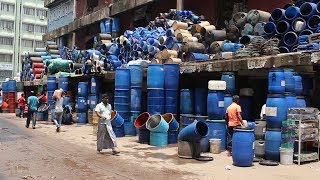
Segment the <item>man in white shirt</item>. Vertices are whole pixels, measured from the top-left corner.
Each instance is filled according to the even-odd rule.
[[[266,113],[266,104],[264,104],[261,109],[260,117],[261,119],[265,119]]]
[[[116,150],[117,145],[116,140],[116,136],[112,128],[111,121],[112,106],[109,103],[109,98],[107,94],[102,95],[102,102],[97,105],[95,109],[96,114],[99,118],[98,126],[97,139],[97,150],[99,153],[104,149],[112,149],[113,155],[119,154],[119,151]]]

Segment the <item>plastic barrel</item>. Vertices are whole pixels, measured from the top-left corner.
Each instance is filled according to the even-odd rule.
[[[285,91],[288,92],[294,92],[295,84],[295,82],[293,74],[294,74],[293,69],[286,69],[284,70],[285,84]]]
[[[86,112],[87,108],[87,99],[83,97],[78,97],[77,101],[78,107],[78,112]]]
[[[51,105],[53,104],[53,97],[54,91],[48,91],[48,104]]]
[[[207,120],[206,122],[208,126],[209,130],[208,137],[210,139],[221,139],[221,150],[225,150],[227,146],[227,130],[226,121],[224,120]]]
[[[320,16],[318,15],[314,15],[310,17],[307,22],[307,26],[310,30],[315,31],[318,29],[318,25],[320,22]]]
[[[306,2],[304,3],[300,6],[300,14],[303,18],[308,19],[313,15],[316,13],[317,5],[318,4]]]
[[[227,84],[226,91],[228,93],[229,93],[233,94],[235,91],[235,76],[233,72],[223,72],[221,78],[221,80],[226,81],[226,86]]]
[[[100,82],[99,84],[100,80],[99,77],[94,76],[94,77],[91,78],[91,82],[90,93],[94,94],[98,94],[100,91],[99,92],[100,85],[99,87]]]
[[[165,101],[164,96],[164,90],[162,89],[148,89],[148,112],[151,114],[163,114],[164,112],[164,105]]]
[[[207,106],[206,102],[207,96],[208,92],[207,94],[207,89],[205,88],[195,88],[194,93],[194,107],[195,105],[194,110],[196,115],[206,115],[207,113]]]
[[[110,34],[112,33],[112,26],[111,19],[106,19],[104,22],[105,33]]]
[[[183,114],[193,114],[193,106],[194,108],[193,103],[194,103],[193,96],[193,91],[189,89],[181,89],[180,94],[180,113]]]
[[[169,129],[167,130],[172,131],[177,131],[179,127],[179,124],[172,113],[165,113],[167,114],[163,114],[162,116],[167,123],[169,124]]]
[[[105,33],[106,33],[105,25],[104,21],[101,21],[100,24],[100,32],[104,34]]]
[[[123,125],[124,121],[123,117],[116,111],[113,111],[111,114],[111,122],[112,126],[117,127],[119,127]]]
[[[130,107],[129,103],[114,103],[114,108],[116,111],[129,112],[130,112]]]
[[[231,94],[225,94],[224,97],[224,111],[222,112],[226,113],[227,108],[233,103],[233,98]]]
[[[124,125],[123,125],[119,127],[112,126],[114,132],[117,138],[118,137],[124,137],[125,135],[124,129]]]
[[[88,97],[88,101],[89,107],[91,110],[95,110],[94,109],[98,103],[98,99],[96,95],[95,94],[90,94]]]
[[[180,68],[179,64],[164,64],[164,69],[165,85],[165,89],[172,89],[172,90],[180,88],[179,87],[179,80]]]
[[[174,144],[178,143],[178,137],[179,131],[168,131],[168,144]]]
[[[140,65],[130,65],[129,67],[130,71],[131,83],[131,87],[142,87],[143,77],[143,67]]]
[[[209,119],[223,119],[225,112],[223,112],[224,108],[224,96],[223,92],[219,91],[209,91],[207,99],[207,114]]]
[[[294,91],[296,95],[301,95],[304,89],[303,88],[302,78],[298,73],[294,73],[293,75],[294,81]]]
[[[297,99],[295,94],[294,93],[286,92],[285,95],[286,102],[287,106],[287,108],[296,108],[297,103]]]
[[[129,90],[130,88],[130,69],[125,69],[117,68],[115,74],[115,89],[118,90],[116,89],[125,90]]]
[[[121,28],[120,19],[121,18],[115,17],[113,18],[112,19],[112,31],[113,33],[118,32],[120,32]]]
[[[254,128],[255,138],[257,140],[264,140],[265,138],[266,125],[266,121],[264,120],[257,120],[256,119]]]
[[[180,114],[180,120],[182,128],[183,128],[193,123],[195,119],[196,115],[195,117],[193,114]]]
[[[249,130],[239,129],[235,128],[234,131],[232,139],[232,154],[233,164],[236,166],[243,167],[247,167],[252,166],[254,157],[254,143],[255,139],[254,136],[254,130]]]
[[[7,82],[8,86],[8,92],[16,92],[16,81],[14,80],[10,80]]]
[[[271,14],[271,19],[273,22],[277,22],[285,18],[285,10],[280,8],[277,8],[273,10]]]
[[[163,132],[167,132],[169,128],[169,125],[163,118],[160,114],[154,114],[156,115],[152,115],[148,120],[146,126],[146,128],[150,130],[150,132],[157,132],[161,133]]]
[[[242,111],[242,113],[241,114],[243,119],[246,120],[252,120],[253,118],[253,97],[249,96],[240,96],[240,103],[239,101]]]
[[[139,131],[138,136],[138,141],[139,143],[148,144],[150,140],[150,132],[147,128],[146,130],[146,123],[150,116],[151,115],[147,112],[145,112],[141,114],[135,119],[134,124],[135,127],[138,128]]]
[[[269,93],[278,93],[280,94],[285,92],[285,79],[283,70],[278,70],[274,69],[269,71],[268,80],[268,87]]]
[[[85,97],[89,96],[88,95],[88,83],[86,82],[79,82],[78,87],[78,96]]]
[[[268,161],[269,160],[279,161],[280,157],[280,153],[279,149],[281,145],[281,131],[279,131],[267,129],[265,137],[265,157]]]
[[[130,95],[130,90],[129,89],[127,90],[115,90],[114,97],[128,97],[129,99]]]
[[[300,16],[299,13],[300,15],[300,10],[299,8],[294,6],[292,6],[288,7],[285,11],[285,14],[284,14],[287,21],[291,21],[290,22],[294,20]]]
[[[136,136],[136,129],[134,125],[134,122],[130,122],[132,121],[128,122],[124,122],[124,130],[125,136]]]
[[[276,34],[276,27],[275,23],[271,22],[268,22],[264,27],[264,31],[266,34],[267,35],[270,37]]]
[[[269,94],[267,99],[266,106],[266,113],[267,127],[269,128],[276,129],[280,129],[282,125],[282,121],[286,120],[287,118],[287,107],[286,100],[283,95],[279,94]]]
[[[64,98],[63,105],[65,105],[65,106],[69,104],[70,102],[70,96],[65,96]]]
[[[141,112],[141,108],[142,96],[142,91],[141,87],[137,87],[135,88],[131,88],[131,93],[130,100],[131,98],[130,103],[131,111],[140,112]]]
[[[166,132],[150,132],[150,145],[157,146],[167,146],[168,142],[168,133]]]
[[[60,88],[63,89],[64,91],[68,91],[68,82],[69,78],[67,77],[59,77],[58,86],[59,90]]]
[[[285,34],[283,38],[283,42],[287,47],[291,47],[297,44],[298,42],[298,36],[295,32],[291,31],[290,31],[286,33]]]
[[[297,96],[296,99],[296,108],[305,108],[306,106],[306,102],[304,97],[302,96]]]
[[[282,35],[283,35],[289,31],[291,27],[289,23],[287,21],[281,20],[283,21],[279,21],[276,26],[276,30],[277,34]]]
[[[8,82],[4,81],[3,83],[2,81],[2,91],[4,92],[8,92]]]
[[[165,111],[166,113],[170,113],[177,114],[178,112],[178,90],[165,90]]]
[[[83,112],[84,113],[77,113],[77,123],[79,124],[83,124],[87,123],[87,114]]]
[[[164,87],[164,70],[163,65],[159,64],[150,64],[149,66],[148,64],[147,79],[147,87],[150,89],[163,89]]]
[[[207,137],[208,133],[208,127],[206,123],[198,121],[195,121],[189,125],[181,130],[179,134],[178,139],[182,141],[195,142],[200,142],[201,139]]]
[[[41,121],[45,120],[44,119],[44,113],[42,112],[37,112],[36,116],[36,120]]]

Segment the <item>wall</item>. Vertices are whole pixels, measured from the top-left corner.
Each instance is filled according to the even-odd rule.
[[[48,31],[50,32],[63,26],[67,25],[74,20],[74,0],[69,0],[67,1],[62,3],[54,7],[51,7],[48,12]]]
[[[113,1],[114,0],[98,0],[98,6],[94,8],[92,9],[94,10],[88,11],[87,8],[87,0],[77,0],[76,9],[76,18],[80,18],[90,13],[98,10],[102,8],[110,5]]]
[[[290,0],[276,0],[262,1],[252,0],[248,0],[247,3],[249,9],[256,9],[263,10],[268,12],[272,12],[273,10],[274,9],[280,7],[278,8],[282,8],[287,4],[293,2]]]

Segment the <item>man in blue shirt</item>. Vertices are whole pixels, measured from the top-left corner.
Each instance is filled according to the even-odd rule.
[[[35,129],[36,121],[36,113],[38,108],[39,102],[38,98],[35,95],[34,91],[31,91],[31,96],[29,96],[27,100],[28,108],[28,116],[26,124],[26,128],[29,128],[30,122],[31,119],[32,121],[32,128]]]

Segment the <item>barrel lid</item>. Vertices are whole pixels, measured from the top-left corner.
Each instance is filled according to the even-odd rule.
[[[268,128],[265,130],[270,131],[277,131],[277,132],[281,131],[281,128]]]
[[[287,96],[296,96],[296,94],[292,92],[285,92],[284,95]]]
[[[296,96],[297,99],[304,99],[304,96]]]
[[[238,126],[233,129],[236,131],[241,131],[252,132],[255,130],[250,127],[244,127]]]
[[[211,122],[209,123],[214,122],[218,122],[225,123],[227,121],[223,120],[211,120],[207,119],[206,122]]]
[[[222,75],[234,75],[236,73],[232,72],[222,72]]]
[[[268,98],[283,98],[284,97],[283,94],[268,94]]]

